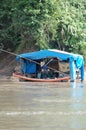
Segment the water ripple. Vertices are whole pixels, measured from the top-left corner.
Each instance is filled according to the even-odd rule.
[[[18,115],[23,116],[23,115],[26,116],[30,116],[34,115],[32,116],[41,115],[48,115],[61,116],[75,116],[73,115],[81,116],[79,115],[83,116],[84,115],[85,116],[86,115],[86,111],[76,111],[66,112],[58,111],[60,112],[56,112],[42,111],[22,111],[24,112],[20,111],[10,111],[12,112],[8,111],[2,111],[1,113],[0,111],[0,116],[20,116]]]
[[[82,99],[74,99],[76,100],[70,99],[64,99],[52,100],[48,99],[50,100],[46,99],[34,99],[34,101],[47,103],[70,103],[71,102],[78,103],[82,101]],[[86,102],[86,100],[83,100],[83,102]]]

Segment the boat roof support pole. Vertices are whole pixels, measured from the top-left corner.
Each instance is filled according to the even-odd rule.
[[[83,63],[80,69],[81,79],[82,82],[84,79],[84,65]]]
[[[69,62],[70,66],[70,70],[71,82],[74,82],[76,79],[76,69],[74,60],[70,60],[70,64]]]

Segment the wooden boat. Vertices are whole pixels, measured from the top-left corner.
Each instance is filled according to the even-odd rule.
[[[49,49],[47,50],[42,50],[35,52],[24,53],[16,56],[16,61],[20,62],[20,70],[15,70],[15,72],[21,72],[21,74],[17,73],[13,73],[13,76],[17,77],[17,78],[29,81],[40,82],[53,82],[66,81],[70,79],[71,77],[71,81],[75,81],[76,79],[76,68],[80,70],[81,78],[82,82],[84,79],[84,61],[83,56],[67,52],[54,49]],[[60,63],[64,62],[69,64],[70,65],[66,68],[69,68],[69,71],[66,71],[65,69],[65,65],[63,65],[63,70],[61,70],[61,64],[58,63],[62,62]],[[44,73],[44,76],[40,76],[43,78],[41,78],[38,76],[32,77],[34,76],[29,77],[28,75],[37,74],[39,73],[43,73],[42,74]],[[50,72],[53,72],[52,76],[45,76],[49,69]],[[68,76],[65,74],[69,74]],[[62,76],[60,75],[61,73],[62,75]],[[70,78],[69,76],[70,74]],[[25,76],[26,75],[28,76]],[[57,78],[54,78],[55,77]]]
[[[27,77],[23,75],[22,75],[19,73],[13,73],[13,76],[26,81],[37,82],[56,82],[67,81],[71,78],[69,76],[65,77],[61,77],[53,79],[43,79],[33,78]]]

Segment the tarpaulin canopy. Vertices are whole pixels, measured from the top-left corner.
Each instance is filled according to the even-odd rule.
[[[81,76],[83,81],[84,75],[84,60],[82,55],[75,54],[67,52],[54,49],[49,49],[47,50],[42,50],[35,52],[26,53],[18,55],[16,58],[17,62],[18,61],[22,58],[26,59],[37,60],[35,61],[47,58],[51,58],[49,57],[53,58],[57,58],[61,60],[68,60],[70,63],[70,71],[71,73],[70,74],[72,79],[75,79],[75,69],[74,71],[75,67],[81,69]]]

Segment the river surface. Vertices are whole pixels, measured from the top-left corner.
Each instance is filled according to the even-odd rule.
[[[60,83],[44,83],[24,82],[20,82],[8,80],[0,80],[0,130],[86,130],[86,84],[84,83],[77,82],[77,83],[64,82]]]

